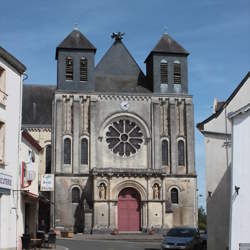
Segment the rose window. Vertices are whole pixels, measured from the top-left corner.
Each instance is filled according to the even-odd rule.
[[[120,155],[118,156],[129,156],[136,153],[140,148],[142,143],[143,143],[143,134],[139,126],[134,122],[132,122],[128,120],[121,120],[113,122],[108,128],[108,130],[106,133],[106,141],[108,144],[109,150],[110,148],[113,153]]]

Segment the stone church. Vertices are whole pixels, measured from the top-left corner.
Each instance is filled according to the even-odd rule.
[[[56,49],[57,71],[57,84],[52,100],[51,144],[52,152],[52,171],[55,175],[55,188],[52,209],[52,224],[57,228],[71,230],[75,232],[110,232],[116,229],[120,231],[147,231],[153,228],[160,231],[173,226],[182,225],[197,226],[197,179],[194,161],[194,125],[192,96],[188,95],[188,81],[187,58],[189,54],[186,50],[167,34],[163,35],[145,59],[146,75],[140,68],[122,41],[124,34],[119,32],[112,34],[113,43],[95,67],[95,58],[96,48],[78,29],[74,29],[59,45]]]

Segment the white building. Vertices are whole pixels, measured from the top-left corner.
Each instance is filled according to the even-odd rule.
[[[17,238],[17,198],[19,186],[18,180],[19,166],[19,148],[21,123],[22,91],[22,82],[23,84],[22,76],[26,69],[26,67],[8,52],[1,47],[0,48],[0,249],[16,249],[18,243]]]
[[[39,195],[39,191],[38,187],[40,159],[40,153],[42,150],[41,146],[38,143],[25,129],[22,133],[20,151],[21,149],[20,158],[20,165],[21,169],[20,174],[21,180],[20,184],[21,191],[21,195],[18,196],[18,231],[19,239],[21,242],[21,237],[24,233],[29,234],[34,237],[38,228],[38,215]]]
[[[230,234],[230,211],[231,201],[234,195],[231,192],[235,186],[231,186],[232,152],[231,143],[232,125],[230,119],[228,118],[228,114],[235,112],[250,102],[250,71],[225,102],[219,102],[215,101],[213,114],[202,122],[196,125],[204,136],[205,142],[206,168],[207,210],[207,214],[208,250],[220,250],[229,248]],[[232,248],[233,250],[239,248]]]
[[[239,249],[240,244],[244,243],[248,243],[248,250],[250,247],[250,229],[249,225],[250,217],[250,195],[249,197],[250,189],[249,185],[250,175],[250,169],[249,165],[250,159],[250,102],[238,110],[228,115],[232,122],[232,172],[231,205],[230,232],[230,250]],[[250,92],[247,93],[250,95]]]

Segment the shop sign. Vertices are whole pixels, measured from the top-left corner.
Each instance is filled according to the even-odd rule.
[[[54,191],[54,175],[52,174],[45,174],[41,176],[41,180],[40,191]]]
[[[12,187],[12,176],[8,175],[7,175],[0,173],[0,188],[2,189],[6,189],[10,190]]]

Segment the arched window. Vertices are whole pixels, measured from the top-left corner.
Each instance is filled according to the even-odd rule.
[[[66,57],[65,68],[65,79],[68,80],[72,81],[73,79],[73,61],[72,57],[68,57],[70,56]]]
[[[160,67],[161,79],[161,83],[166,84],[168,83],[168,64],[166,60],[164,58],[162,61],[161,59]]]
[[[178,165],[184,166],[185,164],[185,152],[184,147],[185,149],[184,142],[183,140],[179,140],[178,143]]]
[[[172,204],[178,204],[179,203],[178,196],[178,192],[177,188],[172,188],[171,191],[171,200]]]
[[[174,64],[174,84],[181,84],[181,65],[179,61],[175,61]]]
[[[80,81],[88,81],[88,61],[86,57],[82,57],[80,60]]]
[[[45,161],[46,167],[46,174],[49,173],[47,174],[51,173],[51,145],[47,145],[46,148],[46,152],[45,150],[46,156],[45,154],[45,159],[46,163]]]
[[[66,138],[65,140],[64,138],[64,164],[71,164],[71,140],[70,138]]]
[[[163,141],[162,139],[162,165],[168,165],[168,142],[165,138]]]
[[[81,141],[81,164],[86,164],[87,166],[88,162],[88,140],[85,138],[84,137]]]
[[[72,203],[79,203],[80,201],[80,189],[78,187],[74,187],[72,190]]]

